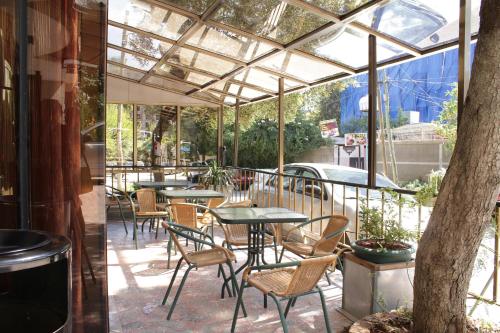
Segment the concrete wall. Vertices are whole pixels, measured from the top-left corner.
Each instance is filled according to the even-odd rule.
[[[394,146],[399,183],[416,179],[424,179],[432,170],[436,170],[442,168],[447,168],[452,153],[446,149],[441,141],[437,140],[420,141],[395,141]],[[338,153],[340,149],[340,165],[349,166],[349,158],[358,157],[358,149],[351,153],[351,155],[347,154],[342,147],[335,146],[333,147],[324,147],[306,152],[296,162],[311,162],[337,164],[339,159]],[[378,142],[377,151],[377,172],[383,173],[382,145]],[[388,165],[388,176],[392,179],[391,165],[389,155],[388,143],[386,143],[386,150]],[[364,148],[361,148],[361,158],[365,155]],[[367,161],[363,167],[367,168]]]

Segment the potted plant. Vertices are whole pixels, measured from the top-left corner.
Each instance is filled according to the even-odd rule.
[[[422,204],[424,206],[433,207],[435,203],[440,187],[446,171],[445,169],[441,169],[436,171],[431,171],[428,178],[428,182],[419,188],[415,196],[418,203]]]
[[[214,163],[209,165],[208,170],[202,177],[202,182],[207,189],[211,189],[224,192],[229,197],[234,189],[233,176],[231,171],[222,167],[217,164],[219,163]]]
[[[384,210],[377,208],[369,208],[364,200],[360,208],[360,238],[351,245],[356,256],[371,262],[379,264],[410,261],[415,250],[414,246],[408,243],[416,239],[417,233],[404,229],[396,219],[396,215],[394,211],[394,203],[389,202],[392,199],[384,199]],[[385,197],[396,197],[394,194]],[[405,202],[398,202],[399,206]]]

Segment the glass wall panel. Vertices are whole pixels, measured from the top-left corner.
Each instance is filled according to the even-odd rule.
[[[423,49],[443,44],[450,41],[458,38],[459,22],[459,9],[460,5],[458,0],[432,1],[434,0],[420,0],[411,2],[405,1],[393,1],[381,6],[375,8],[367,12],[358,18],[358,22],[363,24],[376,30],[401,40],[418,48]],[[478,32],[479,22],[479,16],[480,0],[473,0],[471,6],[471,33]]]
[[[216,12],[214,19],[225,24],[254,33],[258,35],[272,39],[284,44],[288,43],[306,34],[327,23],[327,20],[304,10],[281,1],[275,0],[257,1],[246,0],[242,1],[234,0],[229,0]]]
[[[106,164],[109,166],[128,166],[133,165],[133,105],[129,104],[107,104],[106,115]]]
[[[127,25],[149,32],[168,38],[177,40],[193,23],[189,18],[162,7],[140,0],[109,0],[109,6],[108,19],[120,23]]]
[[[341,27],[308,43],[302,47],[302,50],[312,53],[321,57],[339,62],[355,68],[359,68],[368,65],[368,33],[347,27]],[[380,37],[377,41],[377,62],[403,55],[403,50],[385,42]]]
[[[107,55],[107,59],[118,63],[139,69],[145,71],[149,70],[155,65],[155,61],[139,56],[108,47]]]
[[[212,73],[216,75],[221,76],[227,73],[236,68],[236,64],[201,53],[193,51],[189,49],[183,48],[178,48],[170,58],[169,56],[168,62],[170,62],[196,68],[205,71]]]
[[[17,228],[17,199],[18,193],[17,160],[17,126],[15,96],[17,90],[15,86],[16,83],[15,76],[17,72],[16,31],[17,22],[15,8],[16,2],[13,0],[0,2],[0,62],[2,65],[0,67],[0,216],[2,216],[0,223],[0,228]]]
[[[191,107],[182,108],[181,129],[181,161],[182,165],[197,165],[207,163],[216,160],[217,150],[217,110],[211,108]]]
[[[144,73],[139,71],[134,70],[129,68],[122,67],[108,62],[107,67],[107,73],[112,74],[128,78],[134,80],[139,81],[144,75]]]
[[[199,30],[186,42],[191,45],[196,46],[247,62],[272,50],[274,48],[267,43],[254,40],[244,36],[240,36],[234,33],[218,28],[205,27],[205,28]]]
[[[133,32],[117,27],[108,24],[108,43],[114,45],[135,51],[152,57],[159,58],[172,46],[170,43],[163,42],[145,35]]]
[[[164,166],[171,165],[175,165],[176,158],[175,154],[176,134],[176,106],[171,106],[136,105],[137,115],[137,166],[143,166],[160,165]]]
[[[276,71],[286,73],[310,82],[334,75],[342,72],[342,70],[337,67],[318,60],[314,60],[298,54],[289,52],[285,52],[274,56],[262,62],[262,66]]]

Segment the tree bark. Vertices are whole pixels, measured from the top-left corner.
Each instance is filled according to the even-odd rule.
[[[416,333],[443,332],[465,332],[466,310],[466,297],[474,263],[481,240],[491,220],[496,198],[500,189],[500,54],[499,50],[500,34],[500,0],[483,0],[480,15],[481,24],[476,49],[469,90],[457,135],[457,142],[433,212],[428,225],[419,244],[416,260],[413,315]]]

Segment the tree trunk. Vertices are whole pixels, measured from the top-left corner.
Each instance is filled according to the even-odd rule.
[[[474,263],[480,243],[486,229],[491,222],[492,214],[500,185],[500,56],[499,48],[500,36],[500,0],[483,0],[480,16],[481,23],[472,71],[471,80],[464,111],[461,116],[456,145],[433,212],[428,226],[419,244],[416,260],[413,315],[416,333],[443,332],[465,332],[466,308],[466,297]]]

